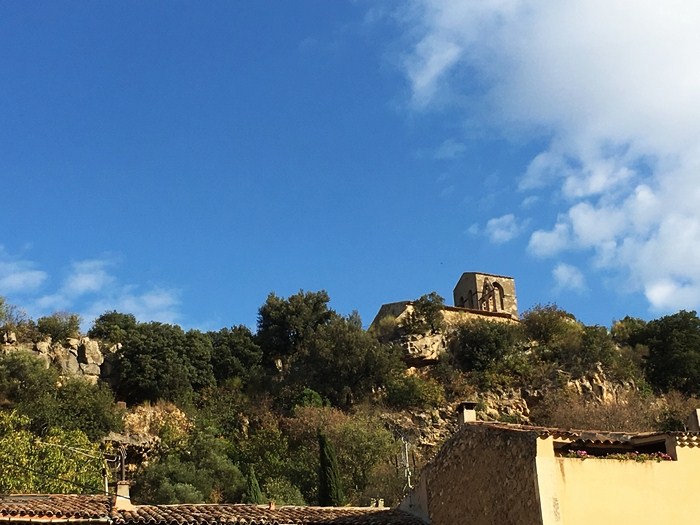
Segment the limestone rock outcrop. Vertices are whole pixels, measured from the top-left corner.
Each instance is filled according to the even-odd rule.
[[[410,335],[404,339],[401,343],[406,352],[405,356],[406,360],[415,365],[424,365],[436,363],[441,355],[447,351],[447,338],[445,334],[441,333],[436,334]]]
[[[95,384],[102,375],[101,367],[105,359],[98,342],[87,337],[67,339],[65,343],[53,342],[50,338],[31,344],[18,343],[15,338],[3,337],[2,351],[6,353],[19,352],[28,352],[44,362],[46,367],[55,366],[62,376],[75,377],[81,377]]]

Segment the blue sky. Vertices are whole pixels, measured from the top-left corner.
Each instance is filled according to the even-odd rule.
[[[521,311],[539,303],[556,303],[589,324],[605,324],[628,315],[650,318],[700,305],[700,67],[700,4],[693,2],[466,0],[390,2],[305,0],[301,2],[0,2],[0,172],[3,225],[0,240],[0,294],[35,317],[61,310],[81,313],[87,327],[95,316],[112,308],[139,317],[206,329],[256,322],[257,310],[271,291],[285,297],[300,290],[328,290],[333,308],[346,315],[356,308],[367,325],[382,303],[415,298],[434,290],[451,302],[451,290],[464,270],[515,276]]]

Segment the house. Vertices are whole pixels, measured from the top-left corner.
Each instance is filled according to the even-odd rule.
[[[0,521],[12,524],[23,524],[118,525],[418,525],[424,525],[423,521],[408,513],[394,509],[370,507],[304,507],[264,505],[227,504],[133,505],[122,484],[117,495],[22,495],[0,496]]]
[[[418,484],[398,508],[411,512],[432,525],[480,524],[556,525],[613,524],[620,525],[669,524],[695,521],[700,467],[700,431],[629,433],[569,430],[496,423],[477,422],[471,406],[464,408],[463,425],[446,443],[437,455],[423,470]],[[696,416],[693,428],[698,429]]]

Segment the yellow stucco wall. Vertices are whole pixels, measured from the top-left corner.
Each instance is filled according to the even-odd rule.
[[[609,524],[621,525],[670,524],[686,522],[695,522],[697,514],[695,507],[698,496],[697,478],[700,473],[700,448],[677,448],[678,461],[654,461],[636,462],[631,460],[562,458],[547,454],[538,455],[538,480],[544,525],[576,525]]]
[[[438,454],[422,472],[420,482],[413,495],[402,504],[402,508],[422,517],[432,525],[613,525],[659,525],[697,522],[695,504],[700,498],[697,479],[700,474],[700,435],[692,433],[680,434],[656,434],[643,436],[636,442],[643,446],[655,443],[663,444],[674,461],[643,461],[594,458],[581,459],[556,456],[553,434],[521,427],[472,423],[461,429],[446,443]],[[572,442],[571,436],[556,435],[558,446]]]

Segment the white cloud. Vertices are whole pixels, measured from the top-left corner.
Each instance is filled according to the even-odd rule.
[[[109,271],[110,267],[116,266],[116,262],[110,259],[87,259],[70,264],[63,280],[52,289],[48,289],[49,273],[35,269],[38,264],[29,260],[19,260],[9,254],[0,245],[0,295],[7,295],[8,302],[15,304],[17,297],[22,303],[17,305],[26,309],[34,319],[57,311],[77,312],[83,318],[83,328],[87,329],[92,320],[107,311],[114,310],[133,314],[141,321],[157,321],[173,323],[181,319],[179,291],[158,286],[140,286],[123,283]]]
[[[557,291],[565,291],[569,290],[579,292],[585,290],[586,286],[585,282],[585,278],[583,274],[577,267],[564,263],[557,264],[552,273],[556,284]]]
[[[11,293],[21,293],[32,292],[38,289],[46,280],[48,276],[46,272],[35,269],[35,265],[31,261],[21,260],[12,260],[0,246],[0,258],[6,260],[0,260],[0,295]]]
[[[507,214],[500,217],[490,219],[486,224],[485,231],[491,242],[498,243],[503,243],[511,240],[521,233],[521,227],[513,214]]]
[[[22,269],[6,270],[4,267],[0,279],[0,289],[4,293],[21,292],[32,291],[40,287],[42,283],[46,280],[47,276],[45,272],[38,270],[20,270]]]
[[[108,274],[106,267],[110,264],[109,261],[95,259],[77,262],[72,264],[70,275],[65,280],[62,287],[63,292],[71,296],[76,296],[91,293],[95,293],[101,291],[107,286],[114,282],[114,277]]]
[[[42,315],[57,311],[65,311],[72,305],[71,301],[63,295],[58,293],[39,296],[34,302],[35,308],[38,308],[38,312]]]
[[[644,293],[653,308],[661,310],[700,307],[700,78],[697,58],[700,54],[700,3],[690,0],[651,2],[592,0],[549,1],[541,0],[415,0],[400,18],[413,43],[403,62],[411,90],[413,107],[425,111],[452,103],[469,120],[513,136],[545,140],[548,144],[532,157],[520,180],[520,191],[558,189],[559,217],[550,227],[537,230],[530,237],[529,250],[537,256],[551,256],[566,250],[590,250],[595,266],[619,272]]]
[[[546,257],[555,255],[563,250],[569,243],[569,229],[567,225],[562,223],[557,223],[551,231],[538,230],[532,233],[528,247],[529,251],[535,255],[541,257]]]
[[[671,279],[661,279],[648,283],[645,289],[645,293],[650,303],[654,306],[655,310],[664,311],[675,309],[691,309],[695,307],[698,294],[700,294],[700,287],[697,283],[689,284],[683,284]]]
[[[525,198],[524,198],[520,205],[523,208],[528,209],[526,208],[531,208],[537,204],[540,200],[540,197],[536,195],[531,195]]]
[[[571,171],[566,160],[560,156],[551,151],[545,151],[540,153],[530,162],[524,175],[520,182],[520,188],[526,190],[541,188],[560,178],[570,176]]]
[[[126,286],[113,292],[109,297],[92,302],[85,310],[83,317],[86,321],[90,322],[107,311],[115,310],[121,312],[133,314],[139,321],[156,321],[168,323],[175,323],[181,316],[179,309],[180,305],[179,292],[173,289],[153,288],[142,291],[133,286]]]
[[[453,139],[447,139],[437,148],[434,154],[434,158],[440,160],[455,159],[463,156],[466,151],[466,145]]]

